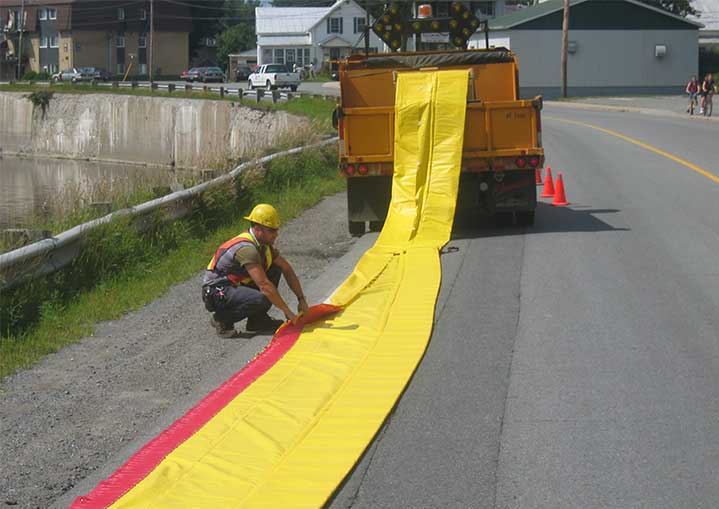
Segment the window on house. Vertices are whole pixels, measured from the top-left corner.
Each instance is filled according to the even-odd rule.
[[[296,57],[295,49],[287,49],[285,52],[285,61],[289,68],[290,65],[295,63],[295,55]]]
[[[118,34],[116,38],[116,47],[119,48],[124,48],[125,46],[125,39],[124,34]]]
[[[310,58],[310,48],[305,48],[304,51],[304,65],[308,65],[311,63]]]
[[[284,49],[275,49],[274,52],[274,58],[273,63],[280,64],[284,64]]]
[[[53,48],[59,48],[59,36],[56,34],[50,37],[50,47]]]
[[[262,53],[262,59],[261,63],[264,64],[271,63],[273,60],[273,50],[271,49],[267,49],[263,48]]]
[[[38,18],[39,16],[39,20],[46,20],[47,18],[47,10],[45,9],[39,9],[38,14],[39,12]]]
[[[138,39],[138,47],[141,48],[146,48],[147,46],[147,37],[144,33],[143,35],[140,35]]]
[[[117,8],[118,20],[121,20],[119,21],[125,20],[125,9],[123,8]]]
[[[47,8],[47,18],[50,20],[56,20],[57,18],[57,10],[53,8],[49,8],[48,10]]]
[[[343,33],[342,27],[343,23],[343,19],[339,17],[331,17],[327,19],[327,33],[339,33],[339,34]]]
[[[146,9],[142,8],[140,12],[140,19],[142,20],[146,20],[147,18],[147,13]]]
[[[148,74],[147,69],[147,64],[141,63],[140,65],[139,63],[139,68],[138,68],[140,76],[141,75],[146,75]]]
[[[362,17],[355,17],[354,20],[354,32],[355,34],[364,32],[366,24],[366,18]]]
[[[123,74],[125,71],[125,67],[124,63],[117,63],[117,74]]]
[[[47,36],[43,36],[41,37],[40,46],[42,48],[48,48],[49,46],[49,39]]]

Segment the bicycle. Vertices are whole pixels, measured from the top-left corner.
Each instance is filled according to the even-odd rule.
[[[691,116],[692,115],[693,115],[697,105],[697,94],[695,93],[690,93],[690,100],[689,107],[687,110]]]

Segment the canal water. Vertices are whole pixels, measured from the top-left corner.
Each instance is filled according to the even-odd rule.
[[[42,158],[18,158],[3,156],[0,160],[0,229],[29,226],[34,219],[63,213],[80,202],[86,204],[99,201],[111,201],[113,196],[130,193],[133,189],[157,186],[167,186],[192,176],[191,171],[114,163]]]

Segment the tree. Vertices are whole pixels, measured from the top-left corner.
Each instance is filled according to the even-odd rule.
[[[256,47],[256,37],[254,23],[250,25],[244,22],[235,25],[227,29],[220,33],[217,39],[217,58],[220,66],[226,67],[228,63],[228,55]]]
[[[648,5],[659,8],[680,16],[685,17],[689,15],[697,15],[697,11],[691,6],[691,0],[639,0]]]
[[[329,0],[272,0],[272,7],[328,7],[334,4],[336,2]]]

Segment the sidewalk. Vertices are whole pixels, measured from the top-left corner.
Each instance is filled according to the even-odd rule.
[[[671,96],[652,96],[602,97],[571,98],[560,101],[545,101],[544,104],[559,107],[608,111],[615,111],[634,112],[649,115],[688,118],[711,121],[719,121],[719,111],[715,111],[711,117],[698,116],[698,109],[693,117],[689,116],[686,112],[689,98],[685,95],[673,95]]]

